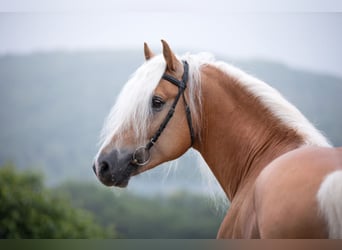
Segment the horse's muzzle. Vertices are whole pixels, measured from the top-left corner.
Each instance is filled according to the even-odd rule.
[[[125,151],[112,150],[111,152],[99,156],[97,162],[97,169],[93,167],[93,169],[98,178],[103,184],[107,186],[111,186],[126,187],[128,183],[130,178],[136,171],[138,166],[132,163],[132,153],[124,150]]]

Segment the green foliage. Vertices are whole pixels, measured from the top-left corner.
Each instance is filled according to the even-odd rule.
[[[124,194],[118,195],[112,190],[106,187],[99,187],[98,185],[87,183],[73,183],[69,182],[64,184],[55,190],[56,191],[69,194],[74,206],[86,209],[93,212],[97,222],[105,227],[109,227],[115,225],[121,237],[126,238],[215,238],[220,224],[223,218],[217,215],[205,197],[195,195],[183,192],[177,192],[170,196],[158,196],[151,198],[142,197],[125,192]]]
[[[82,209],[76,209],[71,206],[69,200],[60,196],[57,196],[47,190],[43,185],[43,180],[42,176],[34,172],[24,171],[26,172],[19,172],[11,165],[8,164],[0,168],[0,238],[96,238],[111,237],[115,236],[114,232],[108,229],[104,230],[96,223],[90,213]]]

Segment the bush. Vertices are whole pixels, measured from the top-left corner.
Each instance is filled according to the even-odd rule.
[[[14,166],[8,164],[0,168],[0,238],[107,238],[116,236],[115,231],[111,228],[103,229],[99,224],[95,223],[93,216],[85,210],[72,207],[69,200],[65,197],[55,195],[45,188],[43,184],[43,177],[39,173],[27,171],[17,171]]]

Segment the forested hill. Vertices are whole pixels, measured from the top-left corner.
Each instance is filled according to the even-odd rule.
[[[12,161],[21,168],[30,167],[38,167],[44,169],[47,178],[50,183],[55,183],[60,180],[73,178],[82,179],[94,178],[91,168],[92,160],[96,152],[98,137],[104,119],[114,102],[119,90],[133,72],[143,61],[142,51],[90,51],[68,52],[58,51],[49,53],[36,53],[24,55],[4,55],[0,57],[0,115],[1,119],[0,140],[0,164],[6,161]],[[342,98],[342,79],[331,76],[297,70],[278,63],[262,61],[242,61],[225,59],[267,82],[275,87],[301,110],[317,127],[323,131],[335,145],[342,145],[342,115],[341,110]],[[189,183],[189,178],[199,178],[192,173],[192,164],[187,160],[183,160],[178,168],[184,172],[163,185],[170,185],[177,186],[179,182],[185,187]],[[151,179],[138,187],[142,190],[152,188],[161,178]],[[156,172],[157,176],[165,172]]]

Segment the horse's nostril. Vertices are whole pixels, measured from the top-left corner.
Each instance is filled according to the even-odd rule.
[[[101,175],[103,175],[107,172],[109,171],[109,166],[108,162],[104,161],[100,163],[99,166],[99,171]]]

